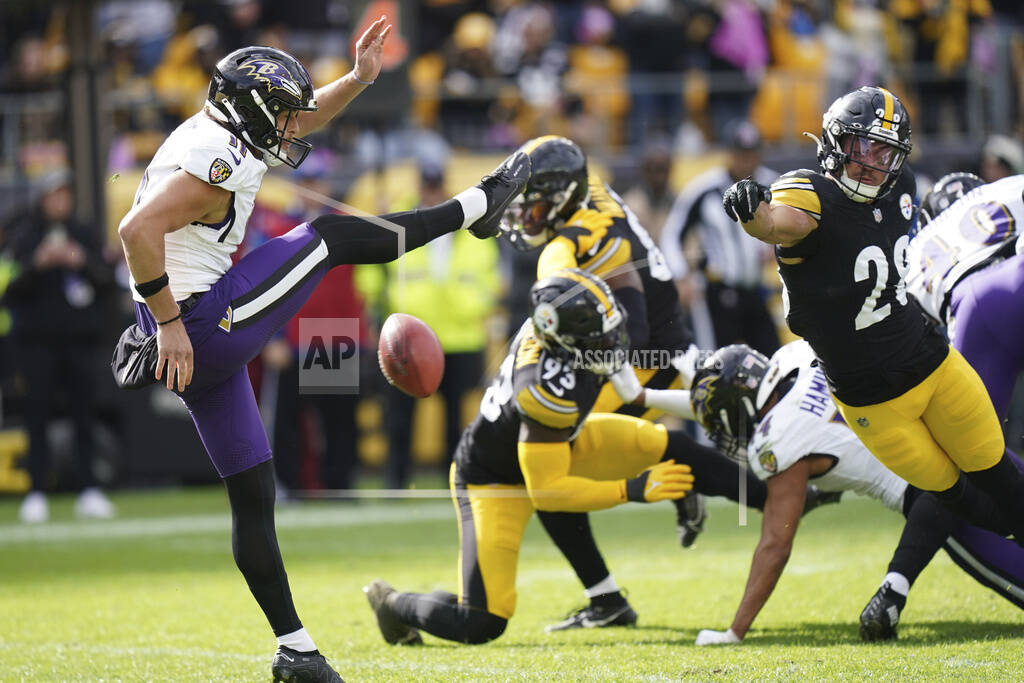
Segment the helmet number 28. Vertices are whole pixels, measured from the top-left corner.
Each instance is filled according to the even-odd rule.
[[[891,306],[889,302],[877,307],[878,300],[885,288],[889,274],[889,265],[884,251],[875,244],[864,248],[858,255],[854,265],[854,281],[861,282],[871,278],[871,264],[875,266],[874,287],[866,298],[855,320],[855,330],[859,331],[879,322],[891,314]],[[909,267],[907,260],[907,248],[910,238],[904,234],[895,243],[893,253],[898,279],[895,289],[895,297],[900,305],[907,305],[906,278]]]

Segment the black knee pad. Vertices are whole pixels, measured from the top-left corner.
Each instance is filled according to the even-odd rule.
[[[481,610],[470,610],[467,618],[464,622],[464,631],[462,641],[467,644],[482,644],[494,640],[502,635],[507,626],[508,620]]]

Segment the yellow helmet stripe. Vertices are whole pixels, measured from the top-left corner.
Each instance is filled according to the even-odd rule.
[[[547,142],[554,140],[564,139],[563,136],[553,135],[544,135],[528,141],[521,146],[520,151],[530,154],[541,145]]]
[[[879,88],[883,94],[884,98],[884,114],[882,124],[885,129],[892,130],[892,120],[894,109],[894,96],[887,90],[883,88]]]
[[[605,315],[610,316],[614,313],[615,309],[601,288],[597,286],[587,277],[568,270],[554,274],[555,276],[564,277],[580,284],[595,295],[600,302],[605,308]]]

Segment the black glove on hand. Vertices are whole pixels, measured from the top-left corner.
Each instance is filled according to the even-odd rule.
[[[760,184],[748,177],[732,185],[723,195],[723,205],[727,214],[731,219],[746,222],[752,221],[757,208],[760,202],[771,202],[771,193],[767,186]]]

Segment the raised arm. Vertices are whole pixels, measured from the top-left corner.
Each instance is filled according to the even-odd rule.
[[[328,84],[316,89],[315,94],[318,110],[310,112],[300,112],[298,116],[298,126],[302,134],[308,134],[321,128],[340,112],[371,83],[376,80],[380,72],[383,59],[383,44],[393,26],[387,22],[387,16],[383,15],[363,33],[356,46],[355,65],[351,72]]]
[[[803,239],[818,226],[818,221],[804,211],[782,203],[771,203],[771,191],[765,186],[748,178],[734,184],[723,194],[723,205],[730,218],[738,220],[745,231],[754,237],[769,244],[778,244],[785,247],[792,246]]]

